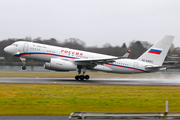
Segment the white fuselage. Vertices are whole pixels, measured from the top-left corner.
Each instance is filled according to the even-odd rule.
[[[49,61],[53,58],[56,58],[76,63],[76,62],[73,61],[76,59],[88,59],[107,58],[113,58],[116,56],[112,56],[100,54],[89,52],[78,50],[71,49],[62,47],[59,47],[47,45],[32,42],[28,42],[20,41],[18,42],[16,42],[11,45],[6,47],[4,50],[7,52],[12,54],[17,57],[30,59],[37,60],[45,62],[51,62]],[[153,64],[152,63],[144,62],[138,60],[130,59],[117,59],[113,61],[115,62],[109,62],[102,64],[97,64],[94,68],[93,66],[93,70],[97,70],[112,73],[123,73],[127,74],[138,73],[145,73],[150,72],[145,69],[146,66],[153,66]]]

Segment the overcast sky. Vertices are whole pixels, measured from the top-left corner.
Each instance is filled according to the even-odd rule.
[[[21,38],[30,37],[33,39],[39,37],[43,39],[47,39],[54,38],[60,41],[70,38],[77,38],[84,41],[87,46],[102,46],[106,43],[109,43],[113,46],[119,45],[120,47],[124,42],[128,45],[132,40],[136,40],[147,41],[153,44],[158,40],[162,38],[166,34],[175,36],[174,43],[176,47],[180,47],[180,0],[0,0],[0,40],[11,38]]]

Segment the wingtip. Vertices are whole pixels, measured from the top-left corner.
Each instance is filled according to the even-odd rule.
[[[173,35],[166,35],[164,36],[171,37],[176,37]]]

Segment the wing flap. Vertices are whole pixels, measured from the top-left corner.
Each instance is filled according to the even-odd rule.
[[[111,57],[109,58],[100,58],[86,59],[74,59],[74,62],[110,62],[115,60],[119,58],[117,57]]]
[[[94,67],[98,65],[102,65],[109,62],[115,62],[113,61],[119,58],[117,57],[112,57],[108,58],[100,58],[86,59],[75,59],[73,60],[75,64],[80,65],[92,67]]]

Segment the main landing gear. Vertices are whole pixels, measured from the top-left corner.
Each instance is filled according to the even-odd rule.
[[[23,63],[22,70],[26,70],[25,62],[26,63],[25,61],[27,60],[24,58],[20,58],[20,59],[22,62]]]
[[[85,75],[86,71],[86,69],[87,68],[83,67],[83,75],[81,75],[81,71],[82,67],[78,67],[78,75],[75,76],[75,79],[78,80],[87,80],[91,77],[89,75]]]

